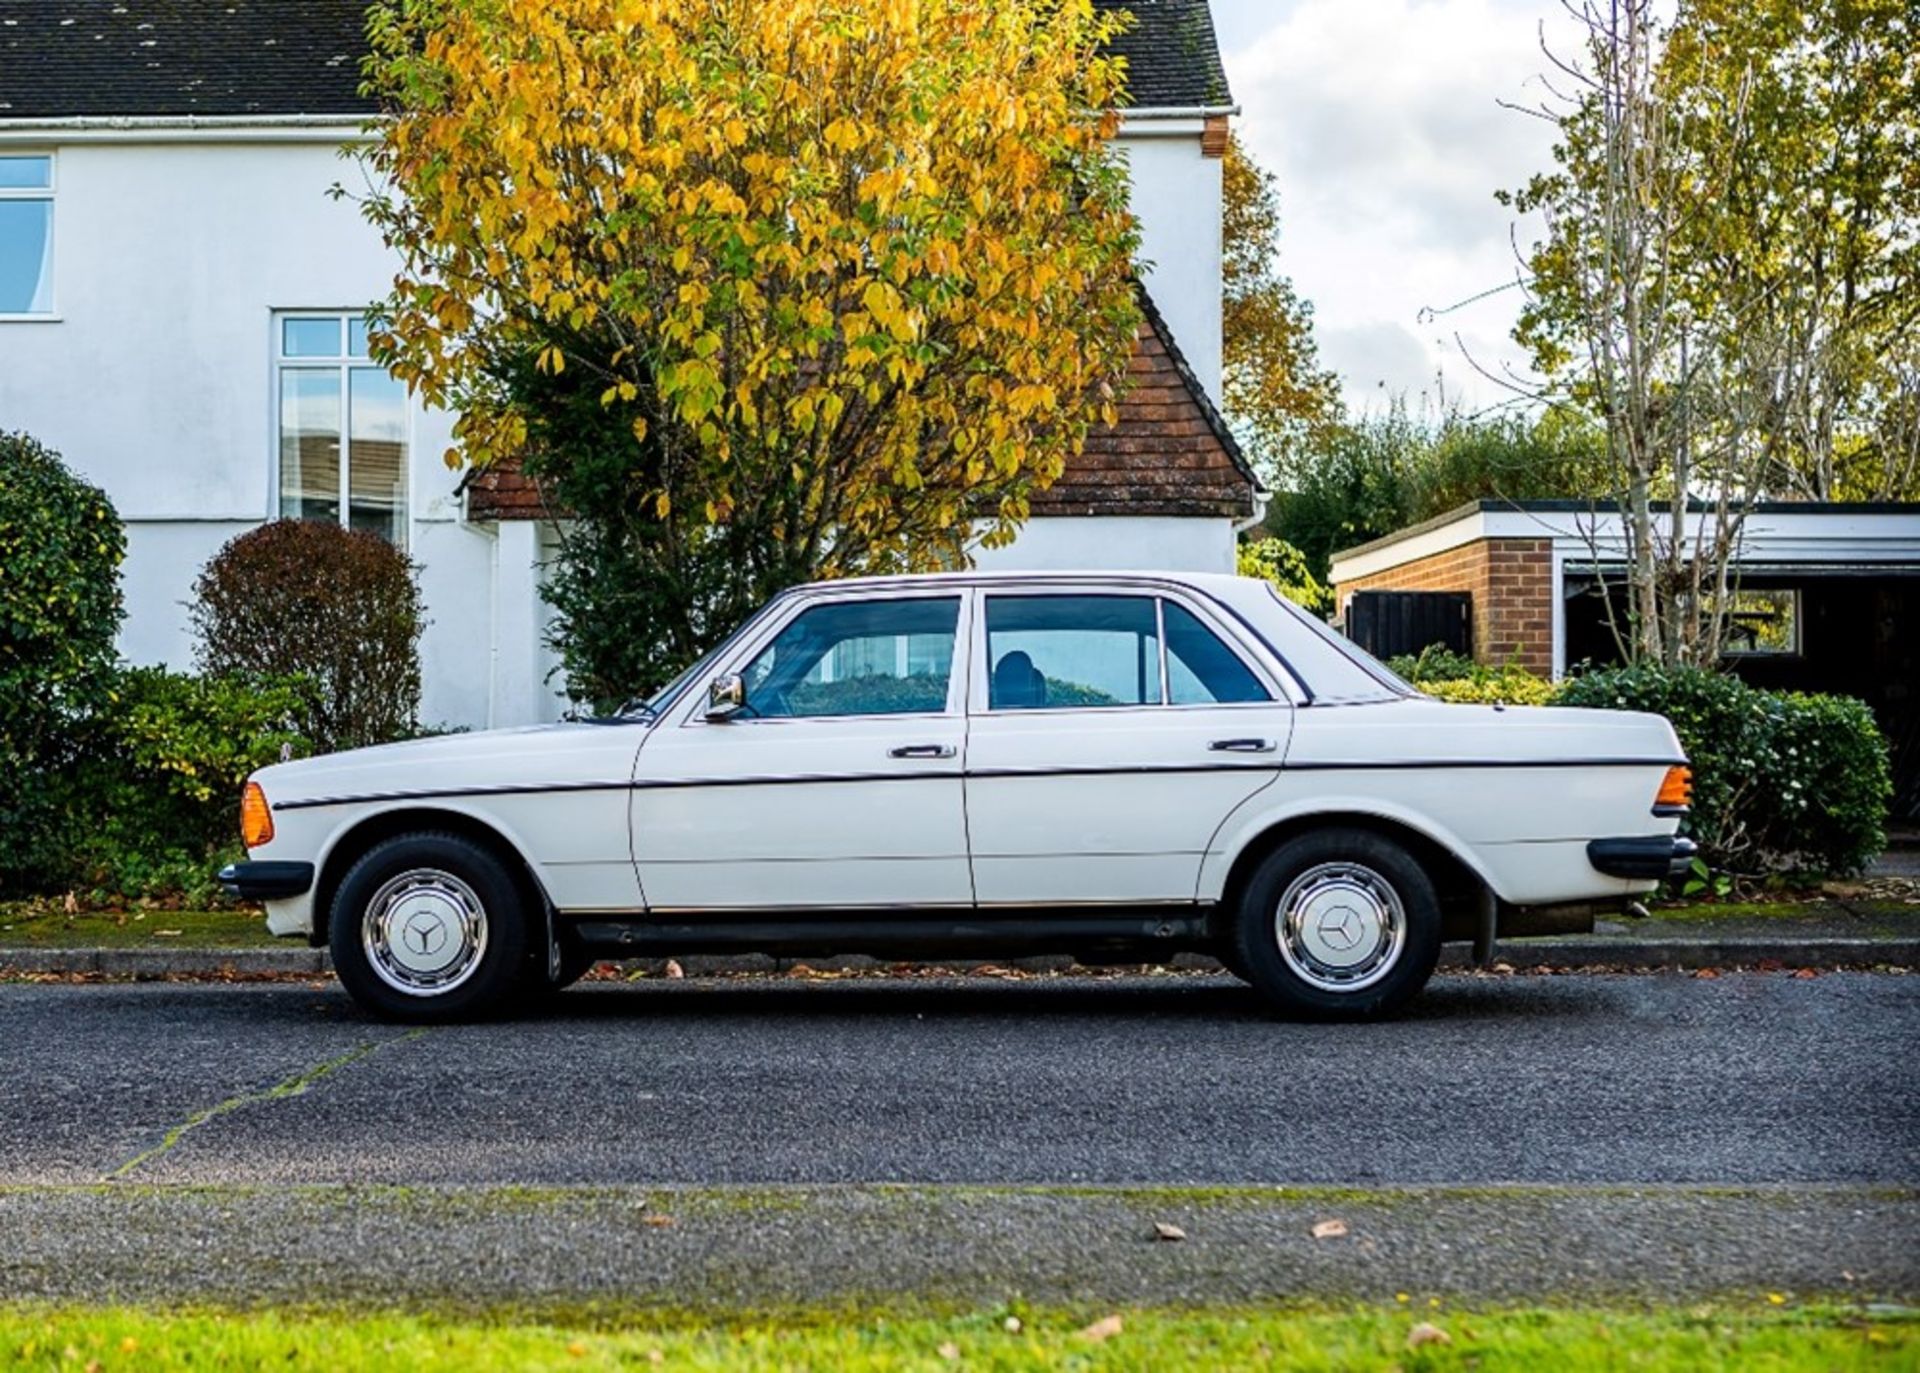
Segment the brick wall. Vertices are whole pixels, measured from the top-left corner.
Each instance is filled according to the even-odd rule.
[[[1478,661],[1492,665],[1513,664],[1540,675],[1550,675],[1553,667],[1551,545],[1547,539],[1482,539],[1373,575],[1337,584],[1336,598],[1343,611],[1352,592],[1363,590],[1464,591],[1471,593],[1474,655]]]

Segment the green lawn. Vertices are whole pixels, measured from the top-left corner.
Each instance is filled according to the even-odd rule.
[[[251,908],[226,910],[144,910],[68,914],[42,905],[11,904],[0,907],[0,949],[15,948],[250,947],[279,942],[267,934],[261,912]]]
[[[1920,1367],[1920,1323],[1902,1311],[1873,1316],[1837,1309],[1715,1307],[1656,1312],[1594,1309],[1457,1312],[1411,1302],[1335,1314],[1262,1310],[979,1313],[961,1316],[811,1313],[700,1324],[639,1314],[572,1325],[496,1323],[383,1315],[160,1313],[138,1310],[0,1309],[0,1368],[101,1369],[353,1368],[358,1369],[831,1369],[1176,1369],[1432,1370],[1733,1369],[1911,1369]]]

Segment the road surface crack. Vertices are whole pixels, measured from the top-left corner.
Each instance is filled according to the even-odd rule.
[[[127,1160],[103,1176],[109,1182],[124,1179],[138,1169],[170,1152],[192,1131],[220,1117],[252,1104],[271,1102],[301,1095],[332,1074],[370,1056],[388,1045],[414,1040],[428,1032],[424,1027],[389,1039],[362,1042],[344,1053],[301,1071],[265,1089],[236,1095],[196,1112],[167,1131],[159,1143]]]

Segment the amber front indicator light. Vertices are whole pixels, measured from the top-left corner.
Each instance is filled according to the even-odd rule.
[[[1690,807],[1692,783],[1690,767],[1679,765],[1668,768],[1654,801],[1655,814],[1668,814],[1686,811]]]
[[[274,833],[273,821],[266,797],[258,782],[248,782],[244,788],[241,805],[241,835],[243,842],[249,849],[263,846],[272,840]]]

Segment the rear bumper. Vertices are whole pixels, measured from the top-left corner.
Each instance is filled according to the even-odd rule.
[[[289,898],[304,895],[311,889],[314,879],[314,864],[307,862],[279,861],[246,861],[228,865],[218,873],[218,879],[228,893],[246,900],[265,901]]]
[[[1670,835],[1642,837],[1594,839],[1587,846],[1588,861],[1597,871],[1612,877],[1642,880],[1657,880],[1680,876],[1688,871],[1697,851],[1697,846],[1691,839]]]

